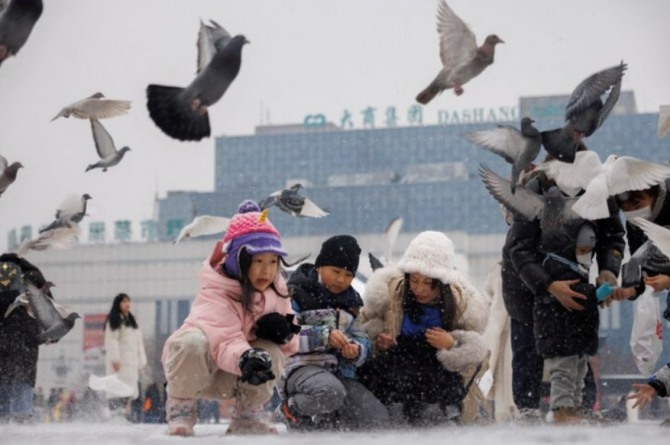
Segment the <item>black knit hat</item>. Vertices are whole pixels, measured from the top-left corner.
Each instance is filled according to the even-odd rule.
[[[355,238],[349,235],[337,235],[326,240],[322,245],[321,250],[315,262],[315,267],[326,266],[332,266],[342,268],[351,272],[355,275],[358,267],[361,250]]]

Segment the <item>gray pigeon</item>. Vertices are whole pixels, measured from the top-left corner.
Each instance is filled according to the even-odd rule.
[[[290,189],[273,192],[270,196],[259,203],[259,207],[263,210],[275,205],[281,210],[293,216],[320,218],[329,214],[317,206],[314,202],[303,196],[299,192],[303,185],[295,184]]]
[[[111,136],[100,122],[96,119],[90,119],[93,137],[93,138],[100,161],[87,167],[85,173],[92,169],[101,168],[103,172],[106,172],[108,168],[117,165],[123,158],[126,152],[132,150],[126,146],[117,151]]]
[[[16,180],[18,169],[24,166],[19,162],[15,162],[8,166],[8,161],[4,157],[0,155],[0,197],[4,193],[11,184]]]
[[[37,288],[32,282],[26,281],[26,294],[30,310],[38,321],[42,328],[42,332],[37,337],[38,342],[42,343],[46,342],[53,343],[58,341],[71,330],[75,322],[80,317],[75,311],[66,315],[61,313],[56,307],[53,300],[50,295],[50,289],[55,286],[50,282],[45,283],[41,289]]]
[[[42,14],[43,6],[42,0],[12,0],[10,4],[0,14],[0,65],[5,60],[11,56],[15,56],[26,42],[35,24]]]
[[[565,119],[567,123],[561,128],[542,132],[542,142],[546,150],[555,158],[561,161],[570,163],[574,162],[578,144],[582,138],[591,136],[604,122],[614,107],[620,95],[622,78],[628,66],[621,61],[621,64],[598,72],[588,77],[577,86],[573,92],[566,107]],[[609,89],[609,93],[604,103],[601,98]]]
[[[39,233],[44,233],[50,230],[62,227],[72,227],[72,224],[79,224],[83,219],[86,214],[87,200],[92,199],[90,195],[85,194],[80,197],[73,195],[64,200],[57,211],[53,222],[46,227],[40,230]]]
[[[237,35],[231,39],[226,46],[216,52],[208,64],[186,88],[164,86],[152,84],[147,87],[147,105],[150,116],[154,122],[165,134],[176,139],[184,141],[197,141],[210,136],[211,132],[208,114],[208,107],[216,103],[224,94],[238,74],[241,63],[241,54],[243,45],[250,42],[242,35]]]
[[[480,169],[480,175],[487,189],[495,199],[509,210],[521,216],[529,221],[539,219],[543,233],[551,234],[564,231],[576,224],[582,224],[584,220],[571,209],[578,198],[565,197],[558,187],[551,187],[545,195],[540,195],[522,186],[518,186],[515,193],[511,193],[510,181],[499,176],[482,163]]]
[[[26,240],[21,246],[17,254],[19,256],[24,256],[29,250],[39,251],[43,251],[50,248],[59,249],[66,249],[72,247],[77,241],[80,231],[78,224],[71,222],[68,226],[59,227],[42,232],[38,238],[34,240]]]
[[[511,191],[514,193],[521,173],[526,170],[530,166],[537,156],[541,147],[541,139],[540,132],[531,124],[535,121],[528,117],[524,117],[521,121],[521,131],[511,126],[505,126],[499,125],[494,129],[481,131],[465,134],[464,138],[497,154],[503,157],[508,163],[512,164]]]
[[[475,35],[469,28],[453,11],[447,4],[445,0],[440,0],[438,4],[437,19],[437,29],[440,40],[440,57],[443,65],[442,69],[428,87],[418,94],[416,98],[417,102],[425,105],[430,102],[433,98],[444,90],[453,88],[456,95],[461,95],[463,91],[463,85],[480,74],[483,70],[494,62],[495,45],[504,41],[494,34],[487,36],[483,45],[477,48]]]
[[[223,49],[229,42],[232,38],[230,34],[220,25],[214,21],[210,19],[210,25],[207,25],[201,21],[198,36],[197,45],[198,51],[197,70],[198,74],[211,60],[215,53]]]

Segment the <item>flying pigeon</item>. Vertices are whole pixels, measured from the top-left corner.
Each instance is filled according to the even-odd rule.
[[[559,188],[574,197],[581,189],[585,190],[573,207],[574,211],[586,219],[592,220],[609,217],[607,198],[624,192],[647,189],[664,181],[670,177],[670,165],[655,164],[637,159],[632,157],[611,155],[602,164],[597,153],[592,151],[584,151],[576,153],[574,164],[551,161],[537,168],[546,172],[547,176],[555,181]]]
[[[312,201],[299,193],[300,189],[303,188],[301,184],[295,184],[289,189],[273,192],[270,196],[259,203],[259,207],[263,210],[275,205],[281,210],[293,216],[320,218],[328,215],[328,213],[321,209]]]
[[[197,67],[198,74],[211,60],[216,52],[217,52],[224,48],[232,38],[230,34],[220,25],[214,21],[210,19],[210,25],[206,25],[201,19],[197,43],[198,52]]]
[[[178,243],[183,239],[188,238],[192,238],[220,233],[226,231],[230,222],[229,218],[215,216],[203,215],[195,218],[191,223],[184,227],[183,227],[178,236],[174,241],[174,245]]]
[[[670,267],[670,258],[664,255],[656,245],[652,243],[651,239],[647,239],[635,252],[630,258],[628,262],[622,265],[621,271],[622,287],[635,287],[639,285],[642,279],[642,268],[649,270],[659,271],[668,270]],[[668,230],[654,224],[650,222],[654,226],[665,230],[670,233]],[[636,220],[630,223],[637,225],[638,221]],[[642,221],[648,222],[646,219]]]
[[[577,145],[582,138],[591,136],[604,122],[614,107],[619,97],[623,75],[628,66],[621,61],[621,64],[598,72],[590,76],[580,83],[572,93],[567,105],[565,115],[566,124],[561,128],[542,132],[542,142],[545,148],[554,158],[570,163],[574,161]],[[609,93],[604,103],[601,98],[609,89]]]
[[[101,377],[91,374],[88,381],[88,386],[92,389],[98,391],[104,391],[115,397],[128,397],[132,396],[134,392],[132,388],[123,381],[119,379],[118,374],[112,374]]]
[[[50,282],[46,282],[42,288],[38,288],[31,282],[27,280],[25,281],[26,293],[19,295],[7,310],[4,316],[8,317],[15,308],[22,305],[26,306],[28,313],[38,321],[42,329],[41,333],[37,335],[37,340],[41,343],[47,342],[52,343],[56,342],[69,332],[74,325],[76,319],[80,318],[79,314],[69,311],[62,306],[56,304],[50,295],[50,289],[55,285]]]
[[[514,194],[521,173],[529,167],[538,155],[541,147],[541,137],[539,131],[531,124],[535,121],[528,117],[524,117],[521,121],[521,131],[511,126],[498,125],[495,129],[481,131],[465,134],[464,138],[490,151],[503,157],[508,163],[512,164],[511,190]]]
[[[126,152],[132,150],[126,146],[117,151],[116,147],[111,136],[101,123],[96,119],[90,119],[93,137],[95,144],[97,153],[100,158],[99,162],[90,165],[86,168],[85,173],[92,169],[101,168],[103,172],[106,172],[108,168],[117,165],[123,158]]]
[[[670,257],[670,229],[663,227],[645,219],[644,218],[636,217],[634,223],[639,227],[640,227],[649,240],[656,246],[661,253],[667,257]]]
[[[39,233],[44,233],[50,230],[62,227],[72,227],[72,223],[79,224],[83,219],[86,214],[87,200],[92,199],[90,195],[85,194],[80,197],[73,195],[64,200],[59,207],[56,213],[54,221],[46,227],[40,230]]]
[[[18,169],[24,166],[19,162],[15,162],[9,165],[7,159],[0,155],[0,197],[4,193],[11,184],[16,180]]]
[[[73,103],[63,108],[51,121],[53,121],[61,117],[69,118],[71,116],[81,119],[105,119],[127,114],[131,107],[131,101],[125,100],[107,99],[102,93],[98,92],[91,96]]]
[[[663,105],[659,107],[659,117],[657,135],[659,139],[664,138],[667,134],[670,129],[670,105]]]
[[[207,108],[219,101],[238,74],[241,63],[241,54],[243,45],[250,42],[242,35],[237,35],[228,41],[226,45],[215,53],[209,62],[199,73],[189,86],[185,88],[164,86],[152,84],[147,87],[147,105],[150,116],[154,122],[165,134],[176,139],[184,141],[197,141],[210,136],[211,132]]]
[[[440,0],[438,4],[437,19],[437,27],[440,43],[440,56],[443,67],[436,77],[429,86],[417,95],[416,101],[424,105],[430,102],[433,98],[444,90],[453,88],[456,95],[461,95],[464,91],[462,86],[472,79],[480,74],[483,70],[494,62],[495,45],[504,41],[494,34],[487,36],[483,45],[477,48],[475,35],[469,28],[453,11],[447,4],[445,0]]]
[[[520,185],[517,188],[515,193],[511,193],[510,181],[499,176],[485,165],[480,164],[480,175],[487,189],[496,200],[508,209],[529,221],[539,219],[543,232],[556,232],[566,228],[566,226],[579,222],[581,224],[584,220],[573,210],[577,198],[565,197],[558,187],[551,187],[544,195],[540,195]]]
[[[75,244],[80,233],[80,227],[75,223],[70,223],[69,225],[58,227],[42,232],[38,238],[34,240],[26,240],[22,245],[17,253],[20,256],[24,256],[29,250],[42,251],[52,248],[57,249],[66,249],[71,247]]]
[[[385,255],[385,259],[388,263],[392,261],[392,255],[394,247],[403,225],[404,221],[402,217],[397,217],[392,220],[387,227],[385,231],[385,238],[386,244]]]
[[[12,0],[6,8],[0,12],[0,64],[9,57],[16,55],[26,42],[32,30],[42,13],[43,7],[42,0]]]

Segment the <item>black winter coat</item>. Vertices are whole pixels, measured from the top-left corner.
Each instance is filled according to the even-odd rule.
[[[504,295],[506,306],[510,314],[521,312],[527,321],[529,305],[527,299],[529,294],[520,289],[520,285],[524,284],[533,296],[546,295],[548,287],[554,280],[542,265],[546,253],[543,247],[539,220],[529,221],[517,217],[510,228],[503,251],[503,270],[505,266],[505,256],[507,255],[516,274],[508,273],[503,273],[503,291],[508,290],[508,295]],[[608,201],[611,216],[594,222],[597,239],[595,250],[599,271],[608,270],[618,276],[625,246],[624,237],[624,231],[618,207],[612,197]],[[525,186],[536,193],[545,193],[552,184],[536,179]]]
[[[9,289],[0,282],[0,384],[22,383],[35,386],[39,342],[35,339],[41,330],[37,320],[29,316],[24,307],[17,308],[5,319],[4,314],[9,306],[21,292],[15,289]],[[39,269],[24,259],[19,257],[15,254],[9,253],[0,256],[0,263],[7,262],[18,265],[26,279],[30,281],[38,287],[42,287],[45,283],[45,279]]]

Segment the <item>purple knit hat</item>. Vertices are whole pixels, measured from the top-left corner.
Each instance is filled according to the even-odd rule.
[[[249,255],[256,255],[266,253],[273,253],[282,257],[288,255],[282,246],[279,233],[270,222],[264,213],[261,213],[260,208],[255,202],[247,200],[240,204],[237,214],[232,218],[224,239],[224,245],[223,250],[227,255],[225,262],[226,271],[231,277],[240,278],[239,256],[243,247]]]

